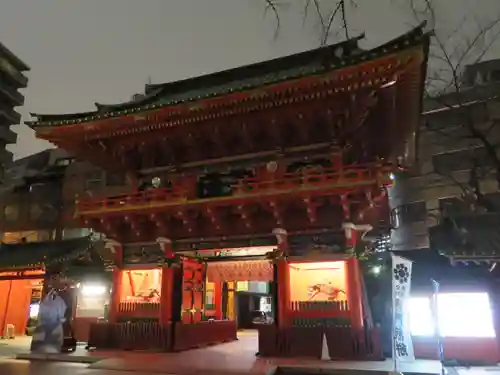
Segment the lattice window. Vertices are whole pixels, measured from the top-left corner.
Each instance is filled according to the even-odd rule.
[[[122,173],[116,173],[110,172],[106,174],[106,185],[109,186],[122,186],[126,184],[126,179],[124,174]]]
[[[101,188],[102,184],[102,182],[103,174],[101,170],[92,170],[94,171],[90,171],[85,174],[85,189],[88,190],[93,190]]]

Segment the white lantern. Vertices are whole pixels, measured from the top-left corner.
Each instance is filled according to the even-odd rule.
[[[152,186],[155,188],[159,188],[161,184],[161,179],[158,177],[154,177],[152,180]]]
[[[278,167],[278,163],[274,161],[271,161],[267,163],[266,167],[268,172],[269,172],[273,173],[277,171]]]

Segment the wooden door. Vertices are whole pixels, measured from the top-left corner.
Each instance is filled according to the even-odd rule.
[[[181,318],[183,323],[199,323],[202,319],[204,307],[204,291],[205,283],[206,263],[200,263],[196,260],[188,259],[184,259],[183,262],[182,299]]]

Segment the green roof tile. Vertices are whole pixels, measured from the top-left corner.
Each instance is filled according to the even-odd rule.
[[[28,243],[8,244],[2,243],[0,246],[0,269],[4,270],[21,269],[29,269],[38,268],[42,266],[48,266],[74,259],[92,248],[94,243],[89,236],[75,239],[59,241],[34,242]]]

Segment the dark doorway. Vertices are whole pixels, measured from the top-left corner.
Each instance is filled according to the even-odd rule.
[[[255,317],[255,312],[260,311],[261,308],[260,305],[261,300],[264,296],[261,294],[250,293],[244,292],[237,292],[237,318],[238,329],[252,329],[256,328],[253,321]]]

